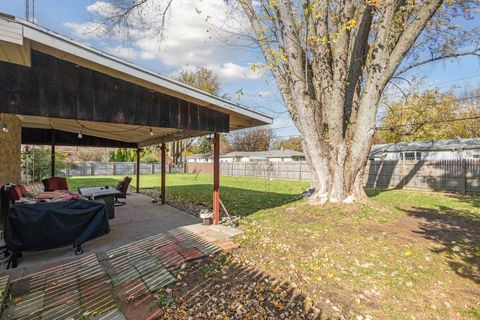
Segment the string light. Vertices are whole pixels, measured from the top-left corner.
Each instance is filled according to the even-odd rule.
[[[150,136],[153,136],[154,134],[152,128],[150,128],[150,133],[149,131]]]
[[[5,121],[3,121],[3,123],[2,132],[7,133],[8,133],[8,129],[7,125]]]
[[[82,126],[78,134],[78,138],[81,139],[83,138],[83,126]]]

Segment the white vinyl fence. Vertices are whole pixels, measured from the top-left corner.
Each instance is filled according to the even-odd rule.
[[[458,160],[414,161],[408,160],[404,161],[398,160],[372,161],[368,163],[365,178],[365,183],[367,187],[390,188],[411,188],[452,192],[475,193],[480,193],[480,159]],[[311,175],[307,163],[303,162],[243,162],[221,163],[221,175],[226,176],[236,176],[278,179],[310,180]],[[187,163],[186,172],[212,174],[213,163]]]
[[[87,163],[67,164],[67,167],[64,173],[65,176],[89,176],[112,175],[135,175],[137,170],[136,166],[136,162],[89,162]],[[140,162],[140,174],[161,174],[161,163],[148,163]],[[167,162],[166,167],[167,173],[184,173],[184,165],[174,165]]]

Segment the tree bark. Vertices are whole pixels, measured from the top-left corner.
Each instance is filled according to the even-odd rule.
[[[443,2],[442,0],[431,0],[414,6],[402,0],[387,0],[378,6],[363,1],[338,2],[334,3],[322,0],[316,2],[304,1],[301,20],[293,3],[286,1],[274,1],[263,7],[269,18],[263,21],[250,0],[239,0],[257,37],[268,66],[271,70],[290,114],[303,139],[302,146],[312,174],[312,186],[316,191],[311,197],[312,203],[339,202],[349,203],[368,198],[363,188],[364,175],[376,126],[376,118],[379,102],[386,86],[421,32]]]

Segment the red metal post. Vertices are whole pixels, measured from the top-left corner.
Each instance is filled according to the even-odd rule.
[[[53,178],[55,175],[55,130],[52,130],[52,134],[51,149],[51,177]]]
[[[219,224],[220,220],[220,212],[219,195],[220,173],[220,136],[217,132],[214,135],[214,142],[213,155],[214,167],[213,196],[213,224]]]
[[[141,150],[142,149],[138,148],[136,150],[136,192],[139,193],[140,191],[140,154]]]
[[[161,148],[161,203],[165,205],[166,199],[166,184],[165,180],[166,176],[166,170],[165,166],[166,162],[166,147],[165,143],[162,143]]]

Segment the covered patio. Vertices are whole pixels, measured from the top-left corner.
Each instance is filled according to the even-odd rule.
[[[55,145],[125,148],[137,149],[137,164],[141,148],[152,145],[161,145],[162,154],[161,187],[162,193],[161,202],[165,203],[166,186],[165,175],[166,142],[205,135],[212,135],[214,159],[213,218],[215,224],[219,224],[219,166],[220,134],[234,130],[272,123],[272,118],[222,98],[217,97],[147,70],[31,23],[8,15],[0,14],[0,117],[4,135],[19,136],[17,140],[7,141],[2,146],[2,153],[7,154],[11,150],[13,154],[4,165],[6,169],[20,165],[20,144],[50,145],[52,149],[52,177],[55,173]],[[13,172],[0,177],[0,185],[19,182],[19,171],[16,167]],[[137,175],[136,192],[140,187],[139,169]]]
[[[152,316],[153,294],[163,287],[175,281],[167,268],[234,247],[229,238],[237,232],[220,225],[220,174],[219,169],[220,133],[272,123],[272,118],[227,100],[211,95],[125,61],[24,20],[0,13],[0,156],[0,186],[21,183],[21,144],[51,146],[51,177],[55,176],[55,147],[60,146],[84,146],[108,148],[131,148],[137,150],[136,193],[129,194],[126,205],[115,208],[115,217],[109,221],[110,233],[84,243],[85,253],[80,257],[74,257],[71,246],[38,252],[25,252],[19,266],[0,277],[0,289],[12,297],[1,319],[46,318],[137,319],[139,314]],[[168,188],[165,177],[166,143],[210,134],[212,138],[215,165],[212,195],[214,226],[201,226],[199,219],[164,204]],[[161,202],[156,204],[140,192],[139,157],[141,149],[153,145],[161,145]],[[5,200],[0,200],[3,208],[6,204]]]

